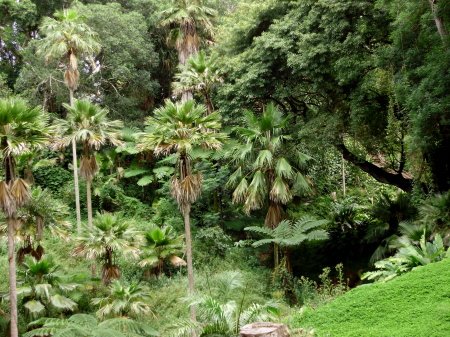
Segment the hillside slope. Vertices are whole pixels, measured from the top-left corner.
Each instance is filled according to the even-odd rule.
[[[294,328],[315,328],[314,336],[347,337],[444,337],[450,336],[450,258],[444,261],[415,269],[411,272],[386,283],[381,283],[362,286],[352,290],[343,296],[316,310],[307,310],[300,316],[294,318]]]

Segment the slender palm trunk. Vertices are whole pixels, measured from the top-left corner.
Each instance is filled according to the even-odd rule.
[[[280,263],[279,258],[279,245],[277,243],[273,243],[274,257],[274,268],[277,269]]]
[[[186,254],[187,260],[188,278],[189,292],[190,296],[194,296],[194,275],[193,271],[192,252],[191,234],[190,225],[190,206],[188,206],[184,213],[185,230],[186,240]],[[190,306],[190,316],[192,320],[196,321],[196,311],[194,306]]]
[[[210,97],[209,93],[205,93],[205,100],[207,111],[207,115],[209,115],[213,112],[214,108]]]
[[[342,184],[343,196],[344,200],[346,196],[346,185],[345,168],[345,160],[343,156],[343,154],[341,159],[342,163]]]
[[[14,237],[15,227],[15,220],[13,216],[8,219],[8,248],[9,270],[10,292],[10,318],[11,332],[10,337],[18,337],[18,323],[17,300],[16,277],[15,245]]]
[[[187,60],[188,60],[190,56],[195,55],[198,53],[198,48],[193,46],[189,46],[185,43],[178,49],[178,53],[179,63],[182,65],[186,66],[187,64]],[[181,101],[184,103],[185,102],[193,99],[193,95],[192,91],[186,90],[188,91],[183,92]],[[186,27],[184,27],[185,31],[185,35],[189,29],[186,29],[187,25]]]
[[[76,144],[75,140],[72,141],[73,163],[74,174],[75,194],[76,213],[77,223],[77,232],[79,236],[81,233],[81,215],[80,204],[79,189],[78,170],[77,163]],[[73,107],[73,90],[69,88],[69,98],[70,106]]]
[[[75,140],[72,141],[73,163],[74,176],[75,192],[76,216],[77,218],[77,230],[79,236],[81,233],[81,215],[80,204],[79,187],[78,170],[77,161],[76,144]]]
[[[91,182],[88,178],[86,181],[87,206],[88,220],[88,227],[92,229],[93,226],[92,221],[92,209],[91,190]],[[91,274],[94,279],[96,276],[96,266],[95,259],[93,259],[93,263],[91,266]]]
[[[88,227],[91,228],[92,228],[92,209],[91,190],[91,182],[88,178],[86,181],[86,185],[87,203],[88,223]]]

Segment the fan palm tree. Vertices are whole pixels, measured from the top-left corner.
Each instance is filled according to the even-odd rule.
[[[68,110],[68,114],[65,120],[59,120],[58,122],[62,135],[63,135],[59,143],[64,146],[68,146],[72,142],[82,142],[82,155],[80,163],[80,175],[86,181],[87,193],[88,226],[92,229],[92,211],[91,188],[91,183],[99,168],[95,153],[100,147],[108,142],[116,146],[122,145],[120,129],[124,126],[122,122],[118,120],[110,121],[107,116],[108,110],[102,108],[92,103],[88,100],[75,100],[73,106],[62,104]]]
[[[236,127],[235,130],[241,139],[242,145],[235,147],[231,154],[239,166],[230,177],[227,186],[234,188],[232,202],[243,204],[244,211],[248,214],[253,210],[267,207],[265,222],[266,227],[275,228],[284,218],[282,206],[291,201],[294,195],[301,196],[312,192],[310,180],[302,172],[311,157],[287,146],[286,141],[290,140],[289,136],[282,134],[290,120],[290,116],[286,117],[271,102],[259,118],[250,111],[245,111],[245,119],[246,127]],[[278,249],[275,243],[274,247],[275,265],[279,264]]]
[[[79,14],[75,9],[67,9],[60,11],[56,11],[54,15],[56,19],[45,17],[39,28],[39,33],[45,37],[39,41],[37,54],[44,55],[47,63],[52,59],[56,59],[60,60],[65,59],[67,63],[64,75],[64,82],[69,91],[69,102],[71,107],[73,104],[73,93],[78,88],[79,82],[78,57],[85,55],[89,57],[100,51],[100,45],[96,39],[97,34],[90,29],[83,21],[84,17]],[[73,139],[72,144],[74,175],[77,224],[78,231],[81,231],[81,217],[78,176],[76,148],[76,143]]]
[[[215,10],[207,6],[205,0],[172,0],[169,7],[161,13],[163,17],[161,25],[170,28],[169,41],[174,45],[178,52],[179,64],[186,66],[189,57],[197,54],[200,46],[199,34],[199,30],[203,30],[207,35],[212,36],[212,25],[211,20],[216,14]],[[192,99],[192,94],[189,90],[183,93],[182,102]]]
[[[244,304],[247,290],[247,286],[243,281],[243,276],[238,272],[231,271],[220,275],[216,281],[218,281],[217,286],[210,290],[211,295],[195,297],[189,301],[189,307],[194,306],[198,308],[198,322],[190,320],[179,320],[167,328],[164,335],[171,337],[188,337],[194,334],[201,337],[215,336],[216,337],[235,337],[239,336],[239,331],[242,326],[253,322],[270,321],[278,314],[278,307],[276,303],[268,302],[264,304],[258,304],[254,303],[246,307]],[[232,294],[232,298],[228,298],[227,294]]]
[[[31,326],[41,326],[24,334],[23,337],[46,336],[61,336],[84,337],[103,337],[107,336],[116,337],[139,337],[158,336],[158,332],[142,323],[137,322],[131,319],[124,317],[110,319],[100,322],[93,316],[85,314],[74,314],[67,319],[55,318],[43,318],[35,321],[29,324]]]
[[[205,117],[206,108],[201,105],[195,105],[194,101],[190,100],[184,103],[173,103],[167,100],[164,107],[155,110],[154,115],[145,120],[148,127],[138,147],[143,150],[152,150],[157,154],[169,155],[173,152],[177,152],[177,161],[175,173],[171,180],[172,195],[177,201],[180,210],[184,217],[186,241],[186,253],[190,294],[194,294],[194,280],[192,260],[191,234],[190,227],[190,214],[191,206],[200,194],[202,183],[202,177],[200,171],[193,175],[190,153],[196,146],[205,149],[220,149],[227,135],[221,133],[216,133],[220,128],[220,116],[217,112]],[[191,317],[195,320],[195,310],[191,306]]]
[[[162,269],[166,260],[169,260],[172,265],[177,266],[185,266],[186,262],[177,256],[182,254],[184,250],[184,235],[177,236],[172,226],[165,226],[161,228],[154,228],[145,232],[144,235],[145,241],[145,245],[141,246],[141,250],[147,256],[139,262],[140,267],[150,266],[155,267],[158,275],[162,272]]]
[[[127,255],[133,255],[136,259],[139,255],[139,246],[141,239],[140,233],[132,226],[123,219],[118,214],[102,213],[98,213],[94,219],[92,228],[84,227],[81,235],[76,238],[77,246],[72,253],[75,255],[82,255],[89,259],[100,258],[103,262],[101,277],[104,284],[107,285],[114,279],[119,279],[121,275],[120,268],[114,262],[114,255],[118,252]]]
[[[34,256],[38,261],[45,251],[40,244],[43,238],[44,229],[49,229],[52,234],[55,234],[62,238],[67,239],[69,234],[66,230],[71,224],[66,219],[69,214],[69,210],[67,206],[52,196],[50,190],[46,189],[42,190],[41,186],[31,189],[30,200],[23,206],[18,215],[18,220],[20,223],[20,229],[18,233],[23,239],[25,245],[17,251],[17,261],[20,263],[27,254]],[[33,249],[33,242],[37,242],[37,247]]]
[[[58,268],[50,257],[42,257],[40,261],[31,256],[26,256],[23,264],[21,268],[21,273],[22,277],[21,282],[24,285],[17,289],[18,295],[23,295],[23,305],[27,312],[32,317],[50,315],[50,308],[54,308],[60,311],[74,310],[78,305],[66,295],[71,291],[75,290],[80,285],[72,282],[66,282],[58,272]]]
[[[175,75],[178,81],[173,83],[175,89],[175,93],[182,93],[188,91],[193,92],[197,91],[204,97],[208,115],[211,114],[214,108],[211,99],[211,90],[213,85],[221,81],[221,77],[219,73],[219,68],[217,64],[217,56],[206,57],[204,51],[199,51],[197,55],[192,55],[187,61],[187,66],[182,65],[178,66],[181,72]]]
[[[17,318],[16,270],[15,253],[15,244],[14,235],[17,228],[17,213],[20,207],[26,203],[30,196],[30,192],[28,184],[23,180],[17,177],[17,171],[15,157],[21,153],[29,152],[34,148],[42,147],[48,139],[50,129],[47,125],[48,117],[40,108],[29,109],[24,100],[18,98],[0,99],[0,146],[3,156],[3,179],[0,183],[0,208],[4,214],[7,220],[8,232],[8,254],[10,279],[11,331],[11,337],[18,337]]]
[[[109,286],[109,295],[104,298],[93,298],[91,301],[93,305],[100,306],[99,310],[96,312],[96,316],[100,319],[129,316],[136,318],[147,315],[152,312],[149,304],[150,298],[149,293],[145,291],[139,283],[135,282],[129,285],[124,285],[115,279]]]

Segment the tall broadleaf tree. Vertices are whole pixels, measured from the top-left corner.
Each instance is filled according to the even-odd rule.
[[[169,28],[169,34],[168,41],[175,46],[178,52],[179,64],[185,66],[187,65],[187,60],[192,56],[198,53],[200,45],[200,35],[202,31],[208,36],[213,36],[211,19],[216,15],[216,11],[206,5],[206,0],[172,0],[168,8],[161,13],[163,18],[160,25]],[[182,102],[192,99],[192,92],[188,90],[182,94]]]
[[[86,181],[87,195],[88,226],[92,229],[92,211],[91,188],[91,183],[99,168],[95,153],[100,147],[109,143],[116,146],[122,145],[120,128],[123,128],[123,123],[118,120],[109,120],[107,116],[109,111],[87,100],[75,100],[74,105],[63,104],[68,111],[67,119],[58,121],[62,135],[60,142],[62,145],[67,146],[71,143],[82,142],[82,154],[80,164],[80,175]]]
[[[200,194],[202,185],[202,177],[201,172],[193,173],[192,163],[190,153],[195,148],[210,149],[214,150],[220,149],[226,138],[225,134],[217,132],[220,128],[220,115],[216,112],[205,117],[206,108],[202,105],[197,105],[192,100],[182,103],[173,103],[167,100],[164,107],[155,110],[154,115],[145,120],[148,127],[138,146],[142,150],[153,150],[156,155],[168,155],[175,152],[177,156],[176,170],[171,180],[172,196],[176,199],[180,210],[184,217],[186,244],[186,252],[190,295],[194,295],[194,276],[193,272],[190,218],[191,207]],[[195,321],[195,307],[190,308],[191,318]]]
[[[75,9],[68,9],[60,11],[56,11],[54,15],[56,19],[45,17],[38,30],[44,37],[39,43],[37,53],[45,56],[46,62],[55,59],[65,61],[64,82],[69,91],[69,100],[70,106],[73,106],[73,95],[79,84],[78,58],[82,56],[86,56],[92,59],[92,55],[99,52],[101,47],[96,38],[96,33],[89,28],[83,21],[84,17],[78,13]],[[79,193],[78,172],[77,165],[76,144],[73,140],[72,145],[74,174],[75,190],[75,196],[78,232],[81,232],[81,217]]]
[[[30,197],[30,189],[28,184],[23,180],[17,176],[17,170],[15,157],[21,153],[31,152],[33,148],[39,148],[44,146],[48,139],[51,128],[48,125],[48,115],[39,108],[28,108],[24,100],[18,98],[0,99],[0,145],[3,156],[3,179],[0,183],[0,208],[3,212],[7,220],[8,232],[8,255],[9,265],[10,297],[11,337],[18,337],[17,314],[16,262],[15,259],[15,246],[14,235],[17,228],[17,214],[20,207],[25,204]]]

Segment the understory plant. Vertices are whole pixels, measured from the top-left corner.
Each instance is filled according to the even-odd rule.
[[[330,277],[331,268],[327,267],[323,269],[323,273],[319,275],[320,280],[320,284],[317,284],[317,282],[306,277],[302,276],[298,282],[299,287],[297,296],[301,304],[315,309],[324,305],[347,292],[349,288],[344,277],[342,264],[338,264],[335,268],[338,276],[334,279]]]
[[[217,337],[235,337],[239,336],[239,331],[242,326],[253,322],[274,320],[278,313],[278,305],[273,302],[269,302],[262,304],[253,303],[249,305],[245,305],[246,297],[248,289],[242,274],[237,271],[229,271],[222,274],[217,277],[212,285],[209,285],[208,295],[200,295],[187,299],[189,307],[195,306],[197,311],[197,321],[182,319],[177,321],[166,329],[164,336],[177,337],[189,337],[195,334],[200,337],[214,336]]]
[[[152,328],[144,324],[125,317],[115,318],[110,319],[100,322],[93,316],[85,314],[75,314],[67,319],[53,318],[43,318],[30,323],[29,326],[42,326],[24,334],[23,337],[46,336],[53,336],[88,337],[139,337],[158,336],[158,332]]]
[[[120,269],[115,262],[115,254],[120,253],[126,255],[131,255],[137,258],[140,252],[139,245],[141,241],[141,235],[137,230],[118,214],[112,214],[106,213],[98,213],[93,222],[93,227],[91,228],[85,226],[82,231],[81,235],[76,238],[77,247],[73,250],[73,255],[82,255],[91,260],[97,258],[103,261],[101,274],[101,278],[104,285],[108,285],[113,279],[120,279],[121,275]]]
[[[69,277],[64,277],[59,271],[59,267],[53,262],[52,258],[45,256],[38,260],[32,256],[25,256],[24,261],[19,270],[19,286],[17,289],[17,293],[27,314],[33,319],[44,316],[50,315],[52,311],[63,312],[73,311],[77,306],[76,302],[70,298],[70,293],[82,285],[69,279]]]
[[[421,238],[418,246],[415,245],[408,240],[400,240],[402,247],[398,249],[397,253],[392,257],[376,262],[375,265],[376,271],[368,272],[361,277],[364,279],[386,282],[398,276],[410,271],[417,266],[421,266],[441,261],[443,259],[450,256],[450,249],[446,249],[440,234],[436,234],[432,242],[426,242],[426,233],[424,229],[424,233]]]
[[[141,316],[146,316],[152,312],[149,304],[150,298],[149,294],[145,290],[139,283],[134,282],[129,285],[123,284],[117,280],[114,280],[109,286],[109,295],[103,298],[92,298],[91,303],[100,307],[96,314],[99,319],[130,316],[134,318],[137,318]]]

